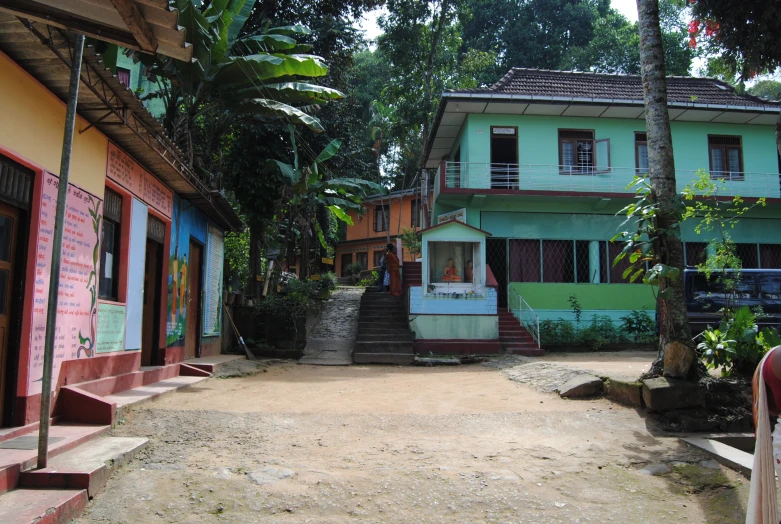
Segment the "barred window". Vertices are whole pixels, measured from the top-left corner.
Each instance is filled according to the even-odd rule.
[[[420,227],[420,215],[421,211],[420,204],[420,200],[416,199],[411,201],[411,218],[410,222],[412,228],[416,228]]]
[[[685,258],[685,262],[686,266],[694,266],[705,263],[707,259],[707,243],[703,242],[684,242]]]
[[[636,170],[638,175],[644,175],[648,174],[648,158],[647,135],[646,133],[635,132],[635,144]]]
[[[781,244],[759,244],[760,264],[762,269],[781,269]]]
[[[606,241],[576,240],[562,240],[510,239],[509,244],[509,278],[511,282],[578,283],[624,283],[629,281],[622,278],[623,271],[628,265],[628,261],[623,261],[615,268],[611,267],[612,261],[622,248],[622,244],[612,244]]]
[[[747,269],[759,269],[759,253],[757,244],[741,243],[736,243],[735,246],[736,255],[741,261],[742,268]]]

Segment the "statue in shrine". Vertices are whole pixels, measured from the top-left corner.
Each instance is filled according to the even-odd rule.
[[[458,273],[458,271],[454,264],[453,258],[447,259],[447,264],[444,271],[443,282],[461,282],[462,280]]]
[[[467,263],[465,271],[465,280],[463,280],[467,283],[473,283],[473,264],[472,260],[468,260]]]

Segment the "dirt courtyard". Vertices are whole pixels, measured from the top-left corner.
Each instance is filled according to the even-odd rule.
[[[317,367],[285,363],[270,366],[267,372],[237,378],[213,379],[137,408],[112,434],[148,437],[151,443],[132,463],[120,470],[77,522],[329,522],[483,522],[576,523],[743,522],[749,482],[661,432],[634,410],[603,400],[566,400],[511,381],[499,371],[476,365],[447,368],[375,367]]]

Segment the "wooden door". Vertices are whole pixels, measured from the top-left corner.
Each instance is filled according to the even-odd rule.
[[[202,247],[191,241],[189,248],[189,260],[183,265],[187,280],[186,305],[185,359],[196,358],[199,352],[201,308],[201,281]]]
[[[154,240],[147,240],[145,263],[142,332],[142,353],[141,362],[142,366],[156,365],[160,331],[161,274],[162,268],[162,245]]]
[[[7,369],[8,363],[8,340],[12,319],[19,313],[11,310],[11,300],[13,287],[14,270],[13,263],[15,256],[19,216],[17,209],[0,203],[0,421],[4,420],[4,413],[5,397],[9,375],[13,370]]]

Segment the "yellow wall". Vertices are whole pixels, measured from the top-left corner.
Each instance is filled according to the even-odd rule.
[[[59,176],[64,129],[65,104],[42,86],[5,55],[0,52],[0,144]],[[103,199],[106,168],[108,139],[94,128],[82,134],[77,131],[89,125],[81,118],[77,118],[70,172],[70,182]]]

